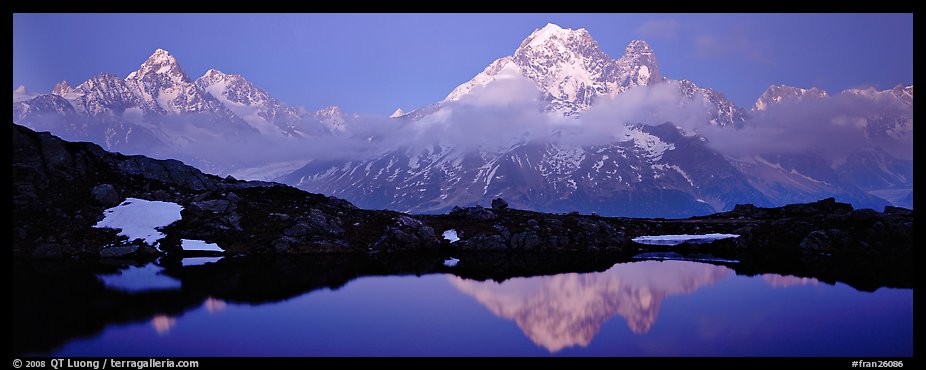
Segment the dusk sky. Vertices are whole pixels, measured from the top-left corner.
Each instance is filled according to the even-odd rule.
[[[283,102],[312,110],[335,104],[350,112],[388,114],[400,107],[406,111],[441,100],[457,85],[470,79],[497,58],[512,54],[524,38],[549,22],[568,28],[586,28],[610,57],[619,58],[630,40],[645,39],[654,49],[662,74],[672,79],[687,79],[722,92],[740,106],[748,109],[768,85],[816,86],[832,92],[871,85],[881,90],[913,82],[913,14],[433,14],[13,14],[13,87],[23,84],[32,92],[49,92],[63,78],[75,86],[101,71],[123,76],[136,69],[157,47],[172,53],[192,80],[211,68],[244,76]]]

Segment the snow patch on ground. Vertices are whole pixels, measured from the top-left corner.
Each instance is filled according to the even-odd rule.
[[[654,160],[660,160],[666,151],[675,149],[675,144],[664,142],[658,137],[643,131],[637,128],[631,128],[625,135],[626,140],[633,140],[636,147],[644,151],[647,157]]]
[[[200,240],[196,240],[182,239],[181,242],[182,249],[185,251],[207,251],[224,252],[224,250],[214,243],[208,243],[204,241]]]
[[[128,198],[119,205],[104,211],[105,218],[92,227],[99,228],[109,228],[122,230],[117,234],[125,236],[131,241],[139,238],[149,245],[154,245],[166,235],[157,230],[181,219],[182,206],[172,202],[152,201],[134,198]]]
[[[740,236],[736,234],[728,234],[713,233],[709,234],[697,235],[686,234],[666,235],[644,236],[640,236],[632,239],[633,241],[641,244],[654,245],[669,245],[667,246],[677,245],[685,242],[695,244],[709,243],[718,240],[730,238],[737,238]]]
[[[445,231],[444,231],[442,235],[444,239],[449,241],[451,243],[455,242],[460,240],[458,236],[457,231],[454,229],[450,229]]]
[[[457,264],[460,260],[456,258],[451,257],[451,258],[444,261],[444,266],[449,267],[453,267],[457,265]]]

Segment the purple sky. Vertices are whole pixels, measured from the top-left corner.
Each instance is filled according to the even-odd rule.
[[[587,28],[605,52],[617,59],[631,39],[646,39],[654,49],[662,74],[672,79],[689,79],[703,86],[720,90],[742,107],[749,108],[769,84],[786,84],[803,87],[816,86],[835,93],[846,88],[872,85],[880,89],[913,82],[913,14],[294,14],[13,14],[13,88],[23,83],[30,91],[47,92],[62,78],[75,85],[102,71],[124,76],[136,69],[157,47],[170,51],[192,79],[212,68],[242,75],[287,104],[314,109],[333,104],[352,112],[388,114],[398,107],[408,110],[438,101],[459,84],[468,80],[497,58],[511,54],[533,30],[551,22],[566,28]]]

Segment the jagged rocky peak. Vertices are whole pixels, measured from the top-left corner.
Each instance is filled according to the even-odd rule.
[[[535,31],[523,41],[512,57],[512,62],[523,76],[535,82],[549,104],[547,110],[561,112],[566,116],[574,115],[590,106],[595,97],[616,90],[625,90],[624,82],[630,80],[629,71],[619,71],[615,60],[603,52],[587,30],[564,29],[554,24],[550,24]],[[513,70],[504,59],[500,59],[482,73],[498,70],[497,75],[506,69]]]
[[[64,96],[73,91],[72,87],[70,85],[66,80],[62,80],[62,81],[55,85],[52,91],[52,94],[58,95],[60,96]]]
[[[163,49],[158,49],[134,72],[130,73],[125,80],[130,89],[143,101],[147,111],[159,114],[173,114],[197,112],[206,112],[215,113],[231,121],[237,121],[232,124],[239,126],[245,123],[230,113],[216,100],[210,95],[206,94],[193,83],[179,65],[175,57]]]
[[[518,49],[531,48],[537,48],[546,46],[550,42],[559,42],[560,45],[567,42],[574,42],[583,39],[594,42],[591,38],[587,30],[581,28],[577,30],[565,29],[555,24],[549,23],[547,25],[532,32],[522,43]]]
[[[736,106],[732,101],[728,99],[719,91],[709,88],[701,87],[689,80],[665,80],[667,84],[675,86],[689,101],[702,104],[709,114],[709,124],[716,126],[726,126],[741,127],[745,124],[746,114],[743,109]]]
[[[224,80],[228,75],[216,69],[212,68],[203,73],[205,74],[196,80],[198,81],[211,82],[222,80]]]
[[[873,86],[870,86],[862,88],[850,88],[843,91],[842,94],[850,94],[872,99],[877,99],[891,97],[897,99],[902,102],[908,104],[912,104],[913,92],[913,85],[907,86],[900,84],[891,89],[879,90]]]
[[[36,96],[29,91],[28,91],[24,85],[19,85],[13,92],[13,101],[14,103],[31,99]]]
[[[259,104],[271,99],[269,94],[255,86],[240,75],[236,74],[227,74],[216,69],[209,69],[206,73],[195,81],[195,85],[204,91],[221,100],[224,98],[234,103],[249,104]]]
[[[126,79],[142,79],[147,75],[152,73],[157,74],[167,74],[176,78],[187,79],[185,74],[177,62],[175,57],[165,50],[158,48],[146,61],[142,63],[137,71],[131,73]]]
[[[242,76],[238,74],[228,74],[213,68],[211,68],[195,81],[196,84],[202,88],[208,87],[220,82],[233,83],[231,82],[240,83],[245,83],[250,86],[254,86]]]
[[[298,126],[301,118],[298,110],[277,100],[266,91],[249,81],[239,74],[228,74],[213,68],[208,70],[194,82],[195,86],[209,96],[213,97],[226,108],[243,119],[252,127],[266,135],[301,136]]]
[[[785,85],[770,85],[757,100],[752,110],[758,111],[767,110],[771,105],[780,104],[784,102],[794,102],[799,101],[807,97],[819,98],[829,96],[826,91],[816,87],[806,88],[802,88]]]
[[[653,53],[647,41],[643,40],[632,40],[628,45],[625,50],[625,54],[632,55],[630,54],[641,55],[649,55]]]
[[[323,117],[343,117],[344,116],[343,112],[339,106],[333,105],[331,106],[325,107],[315,112],[316,116]]]
[[[566,29],[554,24],[548,24],[531,33],[519,46],[512,55],[497,59],[472,79],[460,85],[451,92],[444,101],[454,101],[471,92],[475,87],[484,86],[495,80],[513,77],[524,77],[534,82],[548,104],[544,110],[559,112],[567,116],[576,116],[591,105],[596,97],[607,94],[619,94],[635,86],[649,85],[662,80],[653,50],[644,40],[634,40],[628,45],[625,55],[616,60],[601,50],[598,43],[586,29]]]
[[[342,132],[346,130],[346,119],[344,114],[340,107],[332,105],[318,110],[314,113],[315,118],[330,130],[333,132]]]
[[[577,117],[600,96],[616,96],[638,86],[645,86],[667,82],[680,89],[688,100],[680,103],[687,104],[691,102],[704,105],[710,115],[709,121],[711,125],[740,127],[745,122],[746,112],[717,91],[707,88],[702,88],[689,81],[670,80],[661,75],[654,51],[647,41],[641,40],[630,40],[622,57],[615,59],[601,50],[598,43],[586,29],[565,29],[553,23],[533,31],[523,40],[512,56],[505,56],[494,61],[472,79],[457,86],[443,101],[411,111],[401,117],[415,120],[439,110],[449,102],[459,100],[477,88],[488,85],[496,80],[515,78],[525,78],[533,82],[541,93],[544,111],[560,113],[564,116]],[[695,100],[699,95],[704,98]]]
[[[81,95],[73,102],[77,109],[92,116],[103,114],[106,115],[112,113],[120,114],[129,108],[144,108],[138,97],[120,77],[106,73],[99,73],[74,88],[72,93],[61,95],[70,99]]]
[[[134,94],[120,77],[107,73],[99,73],[77,86],[74,90],[101,97],[107,97],[120,96],[126,99],[122,100],[137,100]]]
[[[27,101],[14,102],[13,109],[13,117],[15,121],[28,120],[30,115],[36,115],[48,118],[50,114],[56,115],[61,117],[71,115],[75,112],[74,107],[66,100],[58,95],[50,94],[43,94],[31,98]]]
[[[617,62],[620,71],[628,74],[628,79],[622,85],[636,84],[634,85],[648,85],[658,82],[662,80],[656,60],[655,54],[647,42],[643,40],[632,40],[625,49],[625,53]]]
[[[907,86],[902,85],[904,84],[899,84],[891,90],[892,94],[901,101],[908,104],[912,104],[913,98],[913,85]]]
[[[850,88],[842,91],[841,94],[854,95],[869,99],[895,99],[901,103],[909,105],[912,105],[913,97],[913,85],[906,86],[902,84],[899,84],[891,89],[879,90],[873,86],[862,87],[858,88]]]

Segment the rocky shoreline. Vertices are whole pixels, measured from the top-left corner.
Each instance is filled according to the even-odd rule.
[[[635,243],[631,239],[641,235],[731,233],[741,237],[704,244],[683,244],[670,249],[683,254],[710,254],[763,268],[770,263],[809,266],[826,270],[834,263],[848,275],[886,273],[895,284],[912,280],[912,245],[913,211],[889,206],[882,212],[859,208],[830,199],[775,208],[738,205],[732,211],[685,219],[644,219],[572,214],[549,214],[511,209],[500,198],[489,207],[456,208],[444,215],[410,215],[392,211],[359,209],[345,200],[309,193],[277,183],[244,181],[205,174],[178,161],[108,153],[95,144],[69,142],[13,124],[13,255],[20,258],[70,258],[97,259],[107,257],[150,259],[157,256],[182,254],[181,239],[194,239],[218,244],[227,255],[366,254],[420,252],[463,253],[495,252],[516,253],[582,253],[627,258],[646,251],[660,251],[668,248]],[[182,219],[164,228],[159,251],[148,245],[118,236],[116,230],[92,228],[103,216],[103,211],[129,197],[178,203],[183,207]],[[451,243],[442,233],[452,229],[460,240]]]

